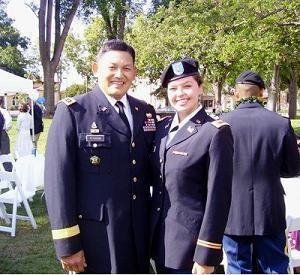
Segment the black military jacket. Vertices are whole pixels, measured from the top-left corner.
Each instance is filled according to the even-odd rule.
[[[151,235],[152,239],[152,258],[161,265],[177,269],[192,269],[193,261],[206,265],[214,266],[220,263],[222,259],[222,240],[230,204],[231,193],[233,142],[230,128],[227,123],[215,121],[202,109],[180,129],[167,146],[166,142],[172,119],[168,118],[158,123],[155,141],[155,146],[151,156],[154,173]]]
[[[83,248],[87,262],[87,272],[94,273],[143,273],[148,272],[149,258],[149,214],[150,192],[149,156],[153,143],[155,128],[155,113],[153,107],[130,96],[128,98],[133,118],[133,136],[132,141],[128,129],[114,108],[97,86],[93,91],[75,98],[66,99],[64,103],[59,103],[49,132],[46,152],[45,185],[46,200],[56,249],[58,257],[72,255]]]
[[[279,115],[264,108],[257,103],[244,103],[231,112],[222,116],[222,120],[228,122],[231,126],[234,139],[234,167],[232,191],[232,201],[226,230],[226,234],[235,235],[261,235],[276,234],[286,229],[285,215],[284,190],[280,181],[280,177],[292,177],[298,175],[300,164],[295,135],[289,120]]]

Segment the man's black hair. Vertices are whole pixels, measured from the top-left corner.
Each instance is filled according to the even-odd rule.
[[[118,39],[113,39],[105,42],[102,46],[97,56],[97,62],[103,54],[110,51],[121,51],[128,52],[131,56],[133,60],[133,64],[135,61],[135,51],[132,46],[129,45],[123,41]]]

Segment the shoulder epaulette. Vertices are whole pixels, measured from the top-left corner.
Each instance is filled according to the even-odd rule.
[[[68,106],[69,106],[75,103],[76,101],[76,100],[70,97],[67,97],[63,99],[58,102],[63,102],[64,103]]]
[[[231,126],[229,124],[221,120],[217,120],[210,123],[217,128],[221,128],[223,126]]]
[[[164,117],[159,119],[158,121],[159,123],[165,121],[166,119],[170,119],[172,117],[170,116],[166,116]]]

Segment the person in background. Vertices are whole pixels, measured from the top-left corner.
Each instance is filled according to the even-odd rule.
[[[1,139],[0,155],[3,154],[10,154],[10,139],[7,132],[9,131],[12,126],[12,118],[8,111],[8,110],[5,109],[4,106],[3,98],[0,98],[0,111],[4,118],[4,125],[1,132],[2,132]]]
[[[43,119],[43,112],[41,106],[36,102],[34,102],[33,107],[34,115],[33,113],[34,127],[34,138],[35,148],[37,148],[38,141],[41,133],[44,129]],[[31,109],[29,113],[30,113],[32,116]],[[32,129],[30,132],[32,136]]]
[[[167,117],[158,122],[154,148],[151,156],[153,171],[153,179],[152,220],[151,226],[152,256],[155,262],[155,266],[158,273],[194,273],[201,274],[214,272],[214,267],[219,265],[222,260],[222,239],[227,220],[231,197],[231,192],[233,148],[233,141],[230,126],[220,120],[216,121],[206,114],[204,109],[199,102],[199,97],[203,90],[201,77],[198,70],[198,62],[190,57],[174,62],[167,66],[161,76],[162,87],[167,88],[169,102],[176,111],[174,118]]]
[[[252,257],[254,252],[261,273],[287,273],[289,259],[285,253],[286,239],[285,231],[286,225],[284,191],[279,177],[293,177],[299,174],[300,160],[295,135],[289,119],[265,109],[261,100],[265,86],[264,81],[257,73],[250,71],[245,71],[236,78],[235,96],[237,100],[236,109],[222,116],[222,119],[231,125],[234,141],[234,162],[231,205],[223,243],[228,263],[227,274],[240,274],[253,273]]]
[[[0,129],[4,127],[5,121],[4,117],[0,111]],[[0,132],[0,146],[1,148],[2,138],[2,132]]]
[[[30,129],[32,129],[32,118],[30,114],[28,112],[28,105],[25,103],[20,103],[19,106],[19,112],[20,112],[17,118],[17,122],[16,125],[18,132],[16,140],[15,150],[15,154],[17,158],[18,158],[32,154],[33,146],[33,145],[30,133]]]
[[[99,82],[92,91],[74,98],[67,98],[58,104],[48,136],[45,163],[45,189],[46,201],[57,255],[65,271],[93,273],[149,273],[149,231],[150,185],[149,156],[153,146],[154,133],[156,129],[154,108],[145,102],[128,95],[127,92],[136,76],[135,51],[131,46],[120,40],[111,40],[104,43],[98,54],[96,63],[93,64],[93,71]]]

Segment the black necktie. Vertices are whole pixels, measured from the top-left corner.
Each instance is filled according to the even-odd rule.
[[[170,133],[178,130],[179,126],[178,125],[174,127],[170,130],[169,134]]]
[[[124,111],[124,105],[121,101],[117,101],[115,105],[117,106],[119,110],[119,114],[121,118],[127,127],[131,135],[131,131],[129,122]]]

